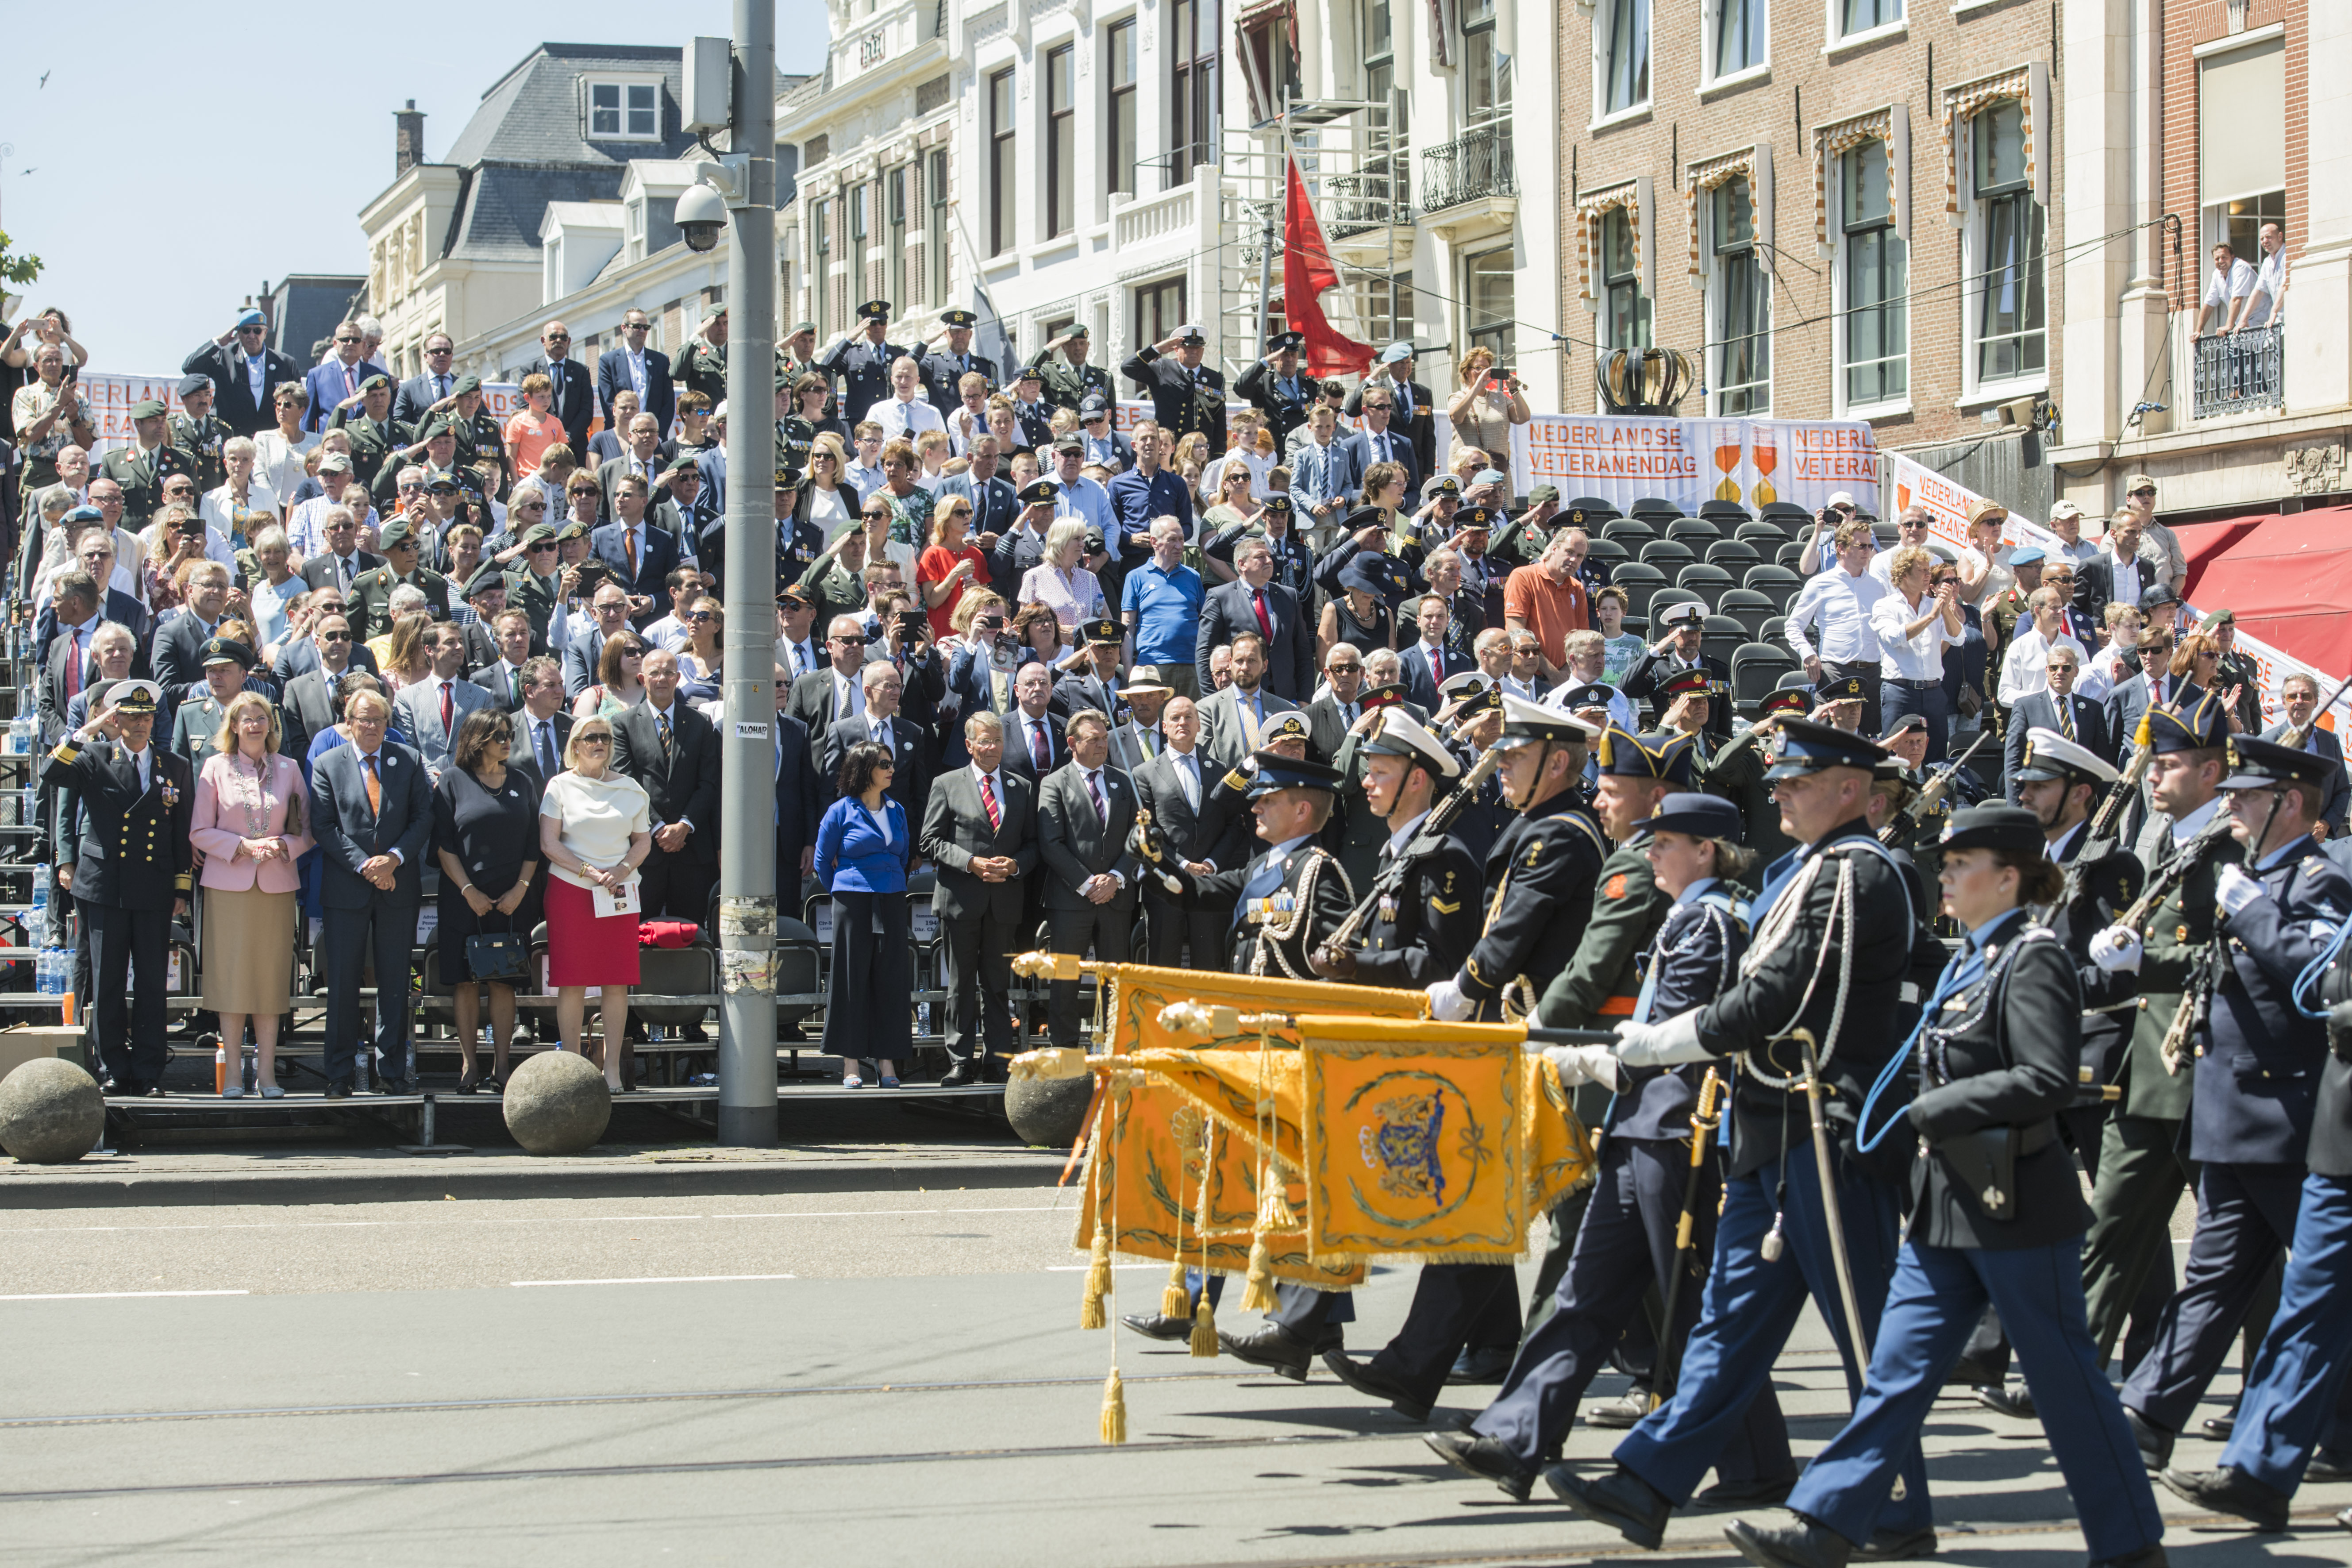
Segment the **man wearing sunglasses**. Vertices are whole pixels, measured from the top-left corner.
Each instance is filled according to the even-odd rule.
[[[273,426],[276,392],[280,384],[303,383],[303,372],[290,357],[268,346],[267,322],[258,310],[247,309],[230,330],[188,354],[182,366],[183,374],[206,375],[217,394],[216,416],[235,434],[252,437]]]
[[[314,433],[324,427],[334,411],[351,402],[371,376],[386,376],[386,406],[380,417],[389,416],[390,382],[385,367],[364,357],[362,331],[355,321],[347,320],[339,323],[331,335],[331,351],[324,361],[310,370],[305,381],[310,400],[304,428]]]

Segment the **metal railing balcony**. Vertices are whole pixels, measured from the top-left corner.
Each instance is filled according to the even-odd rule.
[[[2283,326],[2272,325],[2200,338],[2192,344],[2194,355],[2192,417],[2200,419],[2284,406]]]
[[[1423,150],[1422,211],[1432,214],[1491,197],[1517,195],[1517,192],[1509,124],[1504,121],[1477,128],[1453,141]]]
[[[1328,239],[1335,240],[1381,227],[1409,226],[1412,223],[1410,165],[1403,154],[1388,157],[1382,163],[1353,174],[1325,176],[1321,182],[1321,216]]]

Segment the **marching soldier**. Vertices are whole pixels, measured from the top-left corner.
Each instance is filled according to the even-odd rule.
[[[194,458],[167,441],[166,406],[158,399],[144,399],[130,406],[134,436],[132,443],[104,455],[98,472],[121,485],[124,500],[121,526],[135,531],[146,525],[161,508],[163,479],[173,475],[194,475]]]
[[[729,313],[723,306],[714,310],[674,362],[672,379],[706,396],[715,411],[727,398],[727,376]]]
[[[1553,1310],[1529,1331],[1495,1402],[1462,1432],[1424,1438],[1442,1458],[1525,1501],[1542,1466],[1559,1454],[1584,1391],[1634,1315],[1647,1286],[1685,1269],[1658,1376],[1669,1377],[1671,1345],[1685,1340],[1698,1316],[1704,1273],[1710,1258],[1721,1177],[1711,1151],[1695,1161],[1688,1142],[1715,1124],[1698,1121],[1701,1073],[1692,1065],[1632,1074],[1611,1101],[1591,1199],[1559,1280]],[[1732,973],[1746,944],[1746,928],[1730,884],[1752,861],[1737,844],[1738,808],[1713,796],[1689,793],[1650,794],[1654,807],[1624,837],[1612,867],[1632,849],[1643,858],[1644,901],[1661,904],[1633,1020],[1677,1016],[1713,999]],[[1783,1496],[1795,1472],[1779,1405],[1767,1382],[1717,1463],[1727,1479],[1709,1497],[1719,1503]],[[1610,1066],[1572,1047],[1551,1047],[1563,1083],[1584,1078],[1579,1062]],[[1687,1243],[1677,1246],[1680,1226],[1693,1226]]]
[[[1027,368],[1037,373],[1042,380],[1045,400],[1052,406],[1082,413],[1088,397],[1099,397],[1108,405],[1115,400],[1115,390],[1108,372],[1088,363],[1091,343],[1088,327],[1078,322],[1047,343],[1029,361]],[[1053,357],[1057,349],[1062,351],[1067,363],[1057,363]],[[979,367],[988,372],[994,382],[993,370],[982,361]],[[943,416],[951,408],[942,407]]]
[[[951,309],[940,313],[941,330],[930,341],[916,346],[912,352],[929,400],[945,421],[961,408],[961,380],[965,374],[978,373],[985,377],[992,390],[1000,382],[999,367],[987,357],[970,351],[976,317],[970,310]],[[932,346],[943,336],[948,343],[945,352],[936,352]]]
[[[890,301],[877,300],[862,303],[856,311],[861,325],[856,336],[844,335],[819,356],[814,365],[817,373],[838,384],[838,406],[844,425],[852,427],[866,417],[868,409],[890,397],[889,365],[908,351],[886,341],[892,308]]]
[[[392,387],[388,377],[374,374],[362,382],[354,400],[347,400],[336,407],[329,426],[348,431],[354,480],[372,495],[379,474],[392,453],[413,444],[417,439],[410,426],[391,417]]]
[[[186,912],[192,880],[193,775],[187,762],[152,744],[161,689],[152,680],[105,682],[91,692],[90,718],[53,750],[42,771],[43,787],[68,792],[79,804],[80,837],[60,879],[89,923],[96,992],[95,1032],[107,1093],[163,1098],[160,1081],[168,1064],[166,1003],[170,922]],[[60,806],[60,821],[76,816],[68,803]]]
[[[1143,389],[1153,404],[1155,420],[1171,441],[1198,430],[1208,435],[1212,455],[1223,455],[1226,446],[1224,384],[1221,373],[1202,363],[1207,339],[1199,327],[1187,323],[1158,344],[1144,347],[1122,364],[1120,373]]]
[[[215,391],[208,376],[192,373],[178,383],[177,393],[184,412],[169,419],[169,443],[190,459],[200,492],[208,492],[226,481],[224,444],[236,433],[213,414]]]
[[[2049,857],[2041,818],[2023,808],[1990,804],[1954,814],[1945,843],[1942,901],[1968,933],[1929,998],[1916,1039],[1916,1098],[1889,1119],[1905,1119],[1925,1145],[1912,1164],[1913,1221],[1887,1295],[1885,1323],[1852,1420],[1811,1463],[1788,1502],[1788,1522],[1759,1526],[1736,1520],[1725,1533],[1747,1558],[1765,1568],[1839,1568],[1874,1542],[1898,1473],[1916,1461],[1919,1435],[1963,1334],[1990,1303],[2011,1329],[2029,1383],[2042,1387],[2042,1417],[2096,1568],[2161,1568],[2163,1525],[2145,1474],[2130,1465],[2122,1413],[2099,1369],[2078,1298],[2051,1281],[2071,1279],[2088,1218],[2056,1119],[2074,1098],[2081,1008],[2074,960],[2053,931],[2032,922],[2028,906],[2058,902],[2064,876]],[[1876,1107],[1874,1093],[1863,1116],[1866,1142]]]
[[[1756,907],[1761,913],[1738,980],[1706,1005],[1661,1021],[1620,1026],[1619,1060],[1629,1069],[1727,1058],[1736,1061],[1731,1158],[1703,1316],[1681,1358],[1674,1399],[1644,1418],[1616,1447],[1614,1472],[1587,1480],[1557,1465],[1544,1472],[1547,1483],[1577,1510],[1654,1551],[1674,1510],[1686,1501],[1752,1404],[1809,1294],[1843,1352],[1851,1395],[1860,1398],[1863,1363],[1843,1308],[1850,1295],[1863,1336],[1874,1336],[1895,1265],[1898,1205],[1893,1172],[1908,1168],[1908,1155],[1892,1152],[1867,1167],[1855,1131],[1855,1109],[1898,1044],[1895,1012],[1924,921],[1894,859],[1868,831],[1864,811],[1874,765],[1887,754],[1874,742],[1829,725],[1785,719],[1780,753],[1769,771],[1786,834],[1803,847],[1766,869]],[[1868,1532],[1873,1553],[1902,1557],[1931,1549],[1934,1537],[1924,1461],[1916,1434],[1902,1442],[1895,1464],[1903,1480]],[[1812,1115],[1808,1076],[1816,1077],[1835,1151],[1827,1155],[1834,1192],[1823,1188],[1822,1149],[1806,1147]],[[1845,1278],[1830,1240],[1833,1212],[1842,1223]]]
[[[1307,423],[1309,405],[1318,383],[1301,373],[1298,353],[1304,343],[1303,333],[1286,330],[1267,340],[1268,353],[1243,373],[1234,386],[1236,395],[1263,412],[1266,426],[1275,433],[1277,453],[1286,450],[1289,435]]]
[[[2321,818],[2331,762],[2299,750],[2239,734],[2226,742],[2231,773],[2220,784],[2245,864],[2224,868],[2215,879],[2216,935],[2208,961],[2217,972],[2208,1013],[2198,1020],[2188,1152],[2198,1163],[2198,1218],[2179,1290],[2165,1306],[2153,1342],[2123,1389],[2123,1404],[2149,1468],[2161,1468],[2239,1329],[2249,1300],[2291,1240],[2312,1137],[2315,1094],[2328,1048],[2324,1021],[2305,1016],[2291,999],[2297,977],[2316,960],[2335,954],[2334,938],[2352,911],[2352,882],[2320,849],[2310,830]]]
[[[1797,847],[1781,830],[1767,772],[1771,764],[1769,740],[1778,718],[1801,717],[1808,711],[1810,689],[1800,671],[1763,699],[1756,723],[1738,736],[1696,762],[1694,771],[1697,786],[1738,806],[1744,831],[1739,841],[1767,863]]]

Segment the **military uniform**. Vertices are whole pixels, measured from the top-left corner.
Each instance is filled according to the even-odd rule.
[[[1171,439],[1198,431],[1207,434],[1212,455],[1222,455],[1226,446],[1224,383],[1221,373],[1205,363],[1188,370],[1180,360],[1162,356],[1156,347],[1147,345],[1122,364],[1119,372],[1141,387],[1153,404],[1153,419]],[[1181,328],[1177,335],[1201,342],[1198,331]]]
[[[866,416],[866,410],[890,397],[889,365],[908,351],[887,341],[876,344],[861,331],[838,342],[818,356],[815,364],[816,372],[837,384],[837,404],[845,423],[852,426]],[[888,308],[886,302],[869,301],[857,311],[861,321],[888,321]]]
[[[166,476],[195,474],[195,465],[190,455],[167,442],[142,453],[135,444],[107,453],[99,464],[99,473],[121,485],[124,498],[121,526],[135,532],[151,521],[162,507],[162,485]]]
[[[728,346],[712,343],[698,333],[673,363],[672,380],[709,398],[713,409],[727,399]]]
[[[138,755],[116,741],[101,738],[84,745],[71,734],[51,752],[42,770],[42,787],[68,793],[73,801],[60,804],[59,820],[71,818],[77,802],[82,831],[74,855],[73,899],[89,924],[95,990],[94,1030],[102,1068],[118,1094],[142,1094],[158,1084],[169,1062],[166,1007],[170,931],[174,903],[189,898],[193,874],[190,837],[194,789],[188,762],[151,744]],[[157,689],[152,681],[118,682],[93,694],[93,704],[111,700],[124,711],[154,711]]]
[[[471,476],[474,466],[484,458],[495,458],[504,465],[506,458],[502,428],[486,406],[478,407],[470,419],[450,415],[450,425],[456,437],[456,448],[453,458],[456,470],[467,475],[468,488],[478,489],[478,481]]]
[[[189,418],[185,414],[173,415],[169,422],[168,444],[189,458],[200,493],[211,491],[226,482],[226,473],[223,447],[236,433],[209,411],[200,421]]]
[[[1297,366],[1287,376],[1277,374],[1272,363],[1273,356],[1286,350],[1295,352],[1304,344],[1302,334],[1286,331],[1268,340],[1268,356],[1253,363],[1238,379],[1234,391],[1244,400],[1258,409],[1276,437],[1277,453],[1286,450],[1289,435],[1305,426],[1320,383]]]
[[[350,439],[353,478],[366,491],[373,495],[378,476],[392,454],[413,445],[417,437],[410,426],[387,416],[381,420],[373,419],[357,410],[338,408],[331,416],[328,427],[345,429]]]
[[[1115,402],[1115,392],[1109,374],[1099,365],[1092,363],[1075,365],[1055,359],[1051,350],[1042,350],[1028,362],[1028,368],[1038,374],[1047,405],[1078,413],[1087,395],[1097,395],[1107,403]]]
[[[1784,713],[1801,717],[1809,710],[1805,692],[1786,688],[1768,694],[1754,727],[1694,762],[1696,786],[1738,806],[1744,829],[1740,842],[1769,864],[1798,847],[1780,827],[1780,816],[1766,773],[1769,764],[1768,730],[1761,727],[1765,721]]]
[[[404,579],[388,564],[365,571],[353,579],[347,598],[355,637],[363,640],[389,630],[392,624],[389,608],[392,592],[404,582],[418,587],[425,595],[436,620],[449,620],[452,597],[446,578],[421,565]]]
[[[1485,870],[1488,903],[1481,937],[1465,962],[1456,985],[1485,1019],[1498,1019],[1507,992],[1519,1005],[1532,1009],[1538,1000],[1534,978],[1559,974],[1568,966],[1579,947],[1606,853],[1606,836],[1580,795],[1571,788],[1528,808],[1506,826],[1489,853]]]

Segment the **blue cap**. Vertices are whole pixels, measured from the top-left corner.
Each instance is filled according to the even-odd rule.
[[[2041,563],[2046,559],[2045,552],[2039,548],[2028,545],[2012,552],[2008,563],[2011,567]]]
[[[1503,472],[1490,467],[1480,470],[1474,476],[1471,482],[1474,487],[1508,482],[1508,476]]]
[[[2030,810],[2000,802],[1966,807],[1953,813],[1946,823],[1939,843],[1944,851],[1983,848],[2031,855],[2043,853],[2046,840],[2042,819]]]
[[[1780,725],[1782,745],[1773,766],[1765,773],[1768,780],[1801,776],[1832,767],[1850,767],[1868,773],[1891,754],[1874,742],[1857,734],[1808,720],[1784,719]]]
[[[1399,342],[1388,345],[1381,353],[1379,363],[1385,364],[1413,359],[1416,353],[1410,342]]]
[[[1742,818],[1737,805],[1717,796],[1701,793],[1677,793],[1665,795],[1652,816],[1636,825],[1637,830],[1678,833],[1695,837],[1738,842],[1742,832]]]
[[[248,309],[242,311],[236,319],[236,325],[239,328],[267,324],[262,312],[257,309]]]
[[[95,522],[103,523],[105,515],[100,509],[88,505],[79,505],[68,510],[60,520],[61,523]]]
[[[1602,733],[1596,753],[1601,773],[1652,781],[1663,781],[1687,787],[1693,783],[1693,737],[1677,731],[1659,731],[1640,737],[1612,724]]]

